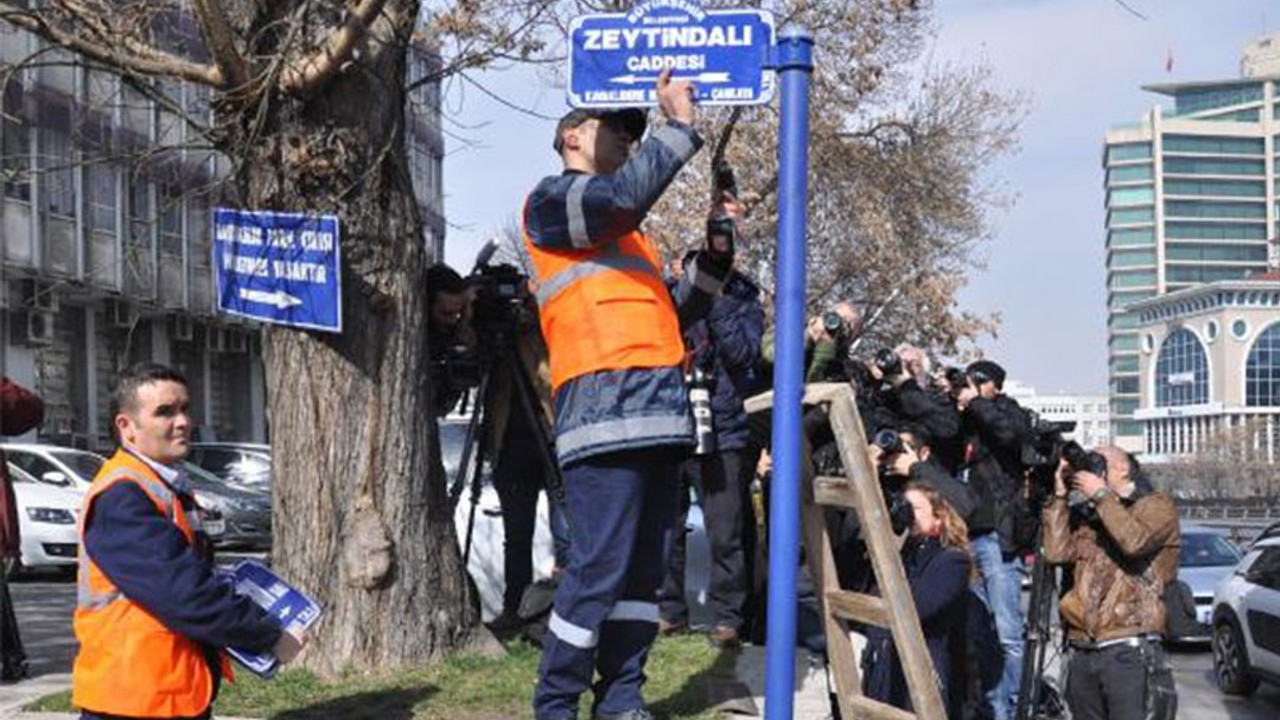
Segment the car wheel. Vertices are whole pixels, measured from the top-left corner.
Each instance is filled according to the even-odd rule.
[[[1228,695],[1249,696],[1258,688],[1259,680],[1251,674],[1246,649],[1242,635],[1234,619],[1227,618],[1216,623],[1213,630],[1212,645],[1215,678],[1220,689]]]

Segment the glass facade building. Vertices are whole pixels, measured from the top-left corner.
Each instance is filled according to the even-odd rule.
[[[1277,137],[1280,127],[1274,108],[1280,100],[1280,68],[1254,64],[1250,76],[1232,80],[1151,86],[1145,89],[1172,99],[1172,106],[1155,106],[1137,123],[1118,125],[1108,131],[1102,156],[1106,212],[1105,234],[1108,308],[1108,362],[1112,431],[1117,443],[1131,450],[1142,450],[1143,426],[1133,415],[1140,397],[1138,320],[1131,305],[1204,283],[1241,280],[1266,271],[1276,249],[1267,242],[1278,235]],[[1208,401],[1208,380],[1201,377],[1204,352],[1195,336],[1174,334],[1167,337],[1169,366],[1158,369],[1169,374],[1151,397],[1164,406]]]

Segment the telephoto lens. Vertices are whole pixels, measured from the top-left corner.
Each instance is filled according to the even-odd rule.
[[[696,443],[694,454],[699,456],[712,454],[717,450],[713,423],[711,401],[711,389],[709,380],[706,373],[700,368],[695,366],[688,378],[689,390],[689,397],[694,420]]]

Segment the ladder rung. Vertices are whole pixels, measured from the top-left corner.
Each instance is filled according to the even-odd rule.
[[[847,478],[835,476],[819,476],[814,479],[814,502],[819,505],[852,508],[856,507],[856,493]]]
[[[889,627],[889,617],[886,603],[882,598],[862,593],[858,593],[844,590],[831,590],[826,592],[825,597],[831,613],[837,617],[880,627]]]
[[[849,698],[849,702],[856,712],[858,717],[864,717],[873,720],[918,720],[917,716],[903,710],[875,700],[870,699],[862,695],[855,695]]]

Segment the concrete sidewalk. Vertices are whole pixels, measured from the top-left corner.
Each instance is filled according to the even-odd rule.
[[[26,720],[45,716],[45,714],[21,713],[21,707],[43,696],[71,689],[71,675],[67,673],[45,675],[11,684],[0,685],[0,720],[7,720],[20,717]],[[58,713],[50,717],[62,717]]]

